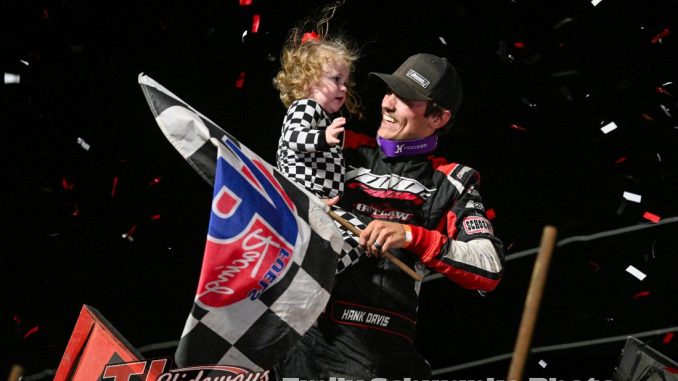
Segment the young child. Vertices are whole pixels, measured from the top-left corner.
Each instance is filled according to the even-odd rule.
[[[327,38],[322,26],[326,26],[331,15],[319,22],[315,32],[302,33],[300,27],[291,31],[281,56],[281,68],[274,80],[274,85],[280,92],[280,98],[288,109],[284,119],[276,157],[277,165],[280,171],[320,198],[328,200],[328,204],[334,204],[343,193],[344,185],[345,166],[342,151],[342,134],[347,119],[338,115],[343,105],[351,113],[361,116],[359,103],[352,93],[351,73],[359,54],[341,37]],[[357,238],[337,223],[343,233],[345,242],[338,266],[338,273],[359,259],[362,251]],[[366,227],[356,217],[334,206],[334,211],[361,229]]]
[[[293,30],[283,51],[281,59],[282,67],[274,81],[283,103],[288,109],[284,119],[276,157],[278,168],[285,174],[319,197],[325,199],[342,195],[345,169],[341,148],[341,138],[346,120],[343,116],[334,118],[344,105],[349,112],[359,114],[357,102],[351,91],[352,87],[350,75],[358,54],[341,38],[327,39],[315,33],[306,33],[301,36],[299,30]]]

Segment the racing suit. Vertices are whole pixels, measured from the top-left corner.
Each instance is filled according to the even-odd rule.
[[[374,139],[347,131],[344,152],[347,164],[345,192],[340,205],[368,223],[372,218],[407,224],[412,234],[404,249],[391,250],[392,254],[424,276],[431,270],[442,274],[464,288],[491,291],[497,286],[503,272],[503,249],[501,241],[494,236],[477,189],[479,178],[478,173],[469,167],[427,157],[423,155],[391,158],[375,147]],[[385,258],[362,257],[359,261],[337,276],[331,298],[317,325],[309,330],[275,367],[276,377],[297,377],[301,379],[327,380],[331,377],[369,380],[377,377],[391,379],[429,379],[430,367],[418,354],[414,344],[420,283],[414,280]]]

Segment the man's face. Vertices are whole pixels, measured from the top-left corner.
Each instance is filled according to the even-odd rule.
[[[413,101],[400,98],[389,89],[383,99],[381,104],[382,114],[382,119],[379,130],[377,132],[378,136],[386,139],[399,141],[416,139],[428,137],[434,134],[436,129],[431,117],[424,116],[427,106],[428,101]]]

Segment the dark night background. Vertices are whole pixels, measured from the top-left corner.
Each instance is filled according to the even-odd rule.
[[[24,365],[26,376],[57,367],[83,303],[97,308],[136,348],[179,339],[197,285],[212,191],[177,154],[158,129],[137,82],[137,74],[145,72],[272,163],[284,110],[270,81],[277,71],[279,52],[287,31],[322,2],[255,0],[247,7],[234,0],[190,2],[138,1],[28,0],[3,2],[0,8],[2,72],[20,74],[20,83],[1,85],[0,126],[2,133],[2,260],[0,267],[0,377],[4,378],[13,362]],[[676,38],[677,6],[673,0],[604,0],[595,7],[590,1],[452,0],[383,2],[348,0],[331,21],[362,47],[355,79],[368,115],[364,122],[351,121],[355,128],[373,134],[378,116],[379,88],[366,78],[369,71],[392,72],[409,54],[428,52],[448,57],[459,70],[466,94],[453,131],[443,139],[438,154],[478,169],[483,179],[481,190],[487,208],[495,210],[495,232],[505,241],[509,255],[538,246],[543,225],[556,225],[560,239],[638,225],[652,226],[644,212],[660,216],[664,222],[642,230],[588,242],[566,245],[555,252],[533,342],[536,348],[678,327],[675,272],[678,267],[678,226],[669,219],[678,215],[678,150]],[[422,284],[419,347],[435,370],[508,353],[513,347],[535,257],[531,255],[507,261],[505,278],[496,291],[483,297],[440,279]],[[535,353],[528,360],[525,377],[610,378],[624,343],[623,339],[608,343]],[[505,378],[509,359],[438,375],[450,379]],[[664,333],[639,338],[673,359],[678,359],[678,340]],[[624,271],[631,264],[647,275],[643,282]],[[172,347],[144,353],[148,358],[172,354]],[[640,203],[623,200],[624,191],[643,196]],[[619,127],[606,135],[600,128],[612,121]],[[260,15],[259,31],[252,33],[253,16]]]

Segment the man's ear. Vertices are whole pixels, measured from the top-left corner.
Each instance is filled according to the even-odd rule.
[[[443,112],[439,115],[435,115],[431,117],[431,122],[432,122],[431,126],[436,130],[447,125],[451,118],[452,118],[452,114],[450,110],[443,110]]]

